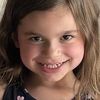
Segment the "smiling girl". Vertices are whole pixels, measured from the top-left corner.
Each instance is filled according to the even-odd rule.
[[[7,4],[5,10],[2,20],[0,24],[0,71],[1,87],[0,87],[2,91],[1,96],[2,100],[61,100],[99,100],[100,90],[99,64],[98,64],[100,52],[99,54],[99,43],[98,22],[98,18],[99,14],[98,9],[93,0],[19,0],[7,0]]]

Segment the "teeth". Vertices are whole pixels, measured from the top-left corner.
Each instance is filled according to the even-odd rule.
[[[57,66],[59,67],[63,64],[61,63],[57,64]]]
[[[46,68],[50,68],[51,69],[56,68],[61,66],[61,63],[57,64],[44,64],[42,65]]]

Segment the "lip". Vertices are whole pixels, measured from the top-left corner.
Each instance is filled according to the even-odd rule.
[[[69,60],[64,61],[59,63],[53,64],[48,63],[50,64],[45,63],[47,64],[39,63],[41,71],[45,72],[46,73],[52,73],[57,72],[61,69],[59,68],[63,68],[62,67],[65,63],[69,61]]]

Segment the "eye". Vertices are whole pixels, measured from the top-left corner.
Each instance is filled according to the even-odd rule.
[[[66,34],[62,36],[61,40],[66,41],[68,41],[72,39],[74,37],[71,35],[66,35]]]
[[[32,42],[39,43],[43,42],[43,38],[39,36],[34,36],[30,37],[30,39]]]

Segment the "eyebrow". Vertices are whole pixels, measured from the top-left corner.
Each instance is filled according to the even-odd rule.
[[[34,32],[30,32],[32,31],[28,32],[23,33],[27,36],[32,36],[33,34],[33,36],[37,35],[42,37],[44,38],[46,37],[41,34],[42,33]]]
[[[36,34],[40,35],[40,34],[36,32],[33,32],[29,31],[31,32],[26,32],[23,34],[28,35],[38,35]]]
[[[79,31],[75,29],[76,30],[69,30],[58,33],[57,36],[59,34],[60,36],[61,33],[65,34],[69,34],[75,32],[79,32]],[[29,31],[31,32],[26,32],[23,34],[28,35],[37,35],[41,36],[42,34],[43,33],[35,32]]]
[[[68,30],[63,32],[63,33],[68,34],[72,33],[73,32],[79,32],[79,31],[75,29],[76,30]]]

